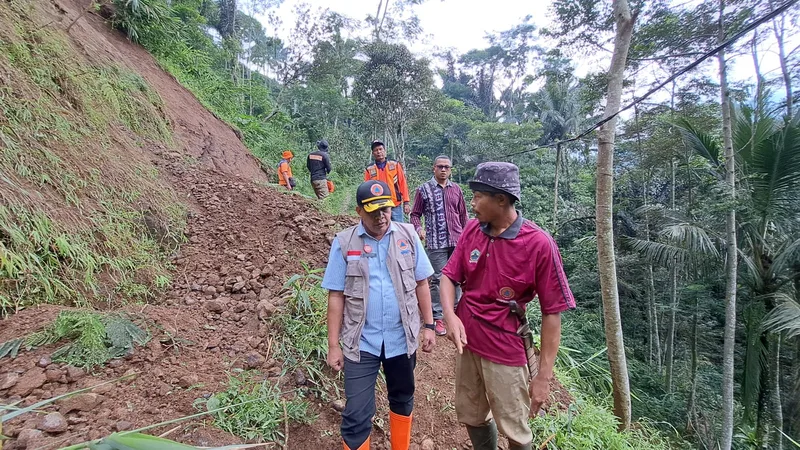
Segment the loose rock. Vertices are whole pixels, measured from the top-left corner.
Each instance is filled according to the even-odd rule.
[[[39,438],[43,435],[42,431],[35,429],[26,428],[26,429],[21,430],[17,436],[16,442],[20,448],[25,448],[28,442]]]
[[[434,442],[431,438],[427,438],[422,441],[421,446],[421,450],[435,450]]]
[[[10,372],[0,375],[0,390],[4,390],[9,389],[15,385],[16,385],[19,379],[19,375],[13,372]]]
[[[40,430],[50,433],[60,433],[66,431],[69,425],[63,415],[57,412],[55,412],[45,415],[39,423],[37,427]]]
[[[189,374],[184,376],[179,379],[178,384],[180,387],[185,389],[197,384],[199,379],[197,375],[191,374]]]
[[[263,299],[257,304],[256,310],[258,317],[262,320],[266,320],[270,318],[274,313],[276,311],[276,307],[267,299]]]
[[[52,364],[52,360],[50,356],[42,356],[37,363],[37,367],[45,368],[51,364]]]
[[[212,301],[207,301],[204,305],[206,309],[210,312],[215,313],[219,313],[223,312],[224,308],[222,304],[218,301]]]
[[[85,377],[85,371],[79,368],[71,366],[67,366],[67,378],[69,382],[74,382],[81,378]]]
[[[118,359],[113,359],[107,363],[110,368],[116,368],[121,367],[124,363],[125,362],[121,359],[117,358]]]
[[[49,369],[45,371],[45,375],[48,382],[52,382],[57,381],[60,379],[63,374],[63,372],[59,369]]]
[[[331,402],[331,406],[335,411],[340,412],[340,413],[344,411],[346,405],[346,401],[343,399],[338,399]]]
[[[132,423],[127,421],[122,420],[117,422],[116,421],[115,427],[116,431],[120,432],[129,430],[133,428],[133,424]]]
[[[47,380],[43,369],[36,367],[26,371],[11,389],[9,392],[10,395],[17,395],[21,397],[26,397],[35,389],[40,388]]]
[[[264,364],[265,360],[264,356],[256,352],[251,352],[246,355],[245,359],[244,364],[247,369],[255,369],[259,368]]]
[[[60,411],[62,414],[66,414],[72,411],[91,411],[95,409],[97,405],[98,405],[104,401],[104,397],[95,393],[82,393],[58,401],[57,403],[60,407]]]
[[[295,373],[295,381],[298,386],[302,386],[306,384],[307,382],[306,376],[304,374],[301,369],[298,369]]]

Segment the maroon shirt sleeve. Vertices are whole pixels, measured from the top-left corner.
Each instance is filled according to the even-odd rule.
[[[559,313],[576,307],[574,298],[567,281],[558,247],[552,237],[545,233],[541,233],[536,239],[534,245],[535,283],[542,314],[549,314]]]

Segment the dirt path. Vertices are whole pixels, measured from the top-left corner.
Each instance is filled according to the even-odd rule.
[[[174,186],[182,186],[192,207],[187,230],[189,240],[174,259],[176,269],[173,284],[164,297],[149,305],[131,305],[125,309],[148,317],[154,325],[155,339],[128,358],[114,361],[90,375],[42,360],[55,348],[44,348],[9,359],[0,359],[0,381],[14,376],[18,381],[0,392],[0,399],[7,401],[21,400],[24,405],[135,372],[137,378],[125,384],[98,388],[93,403],[82,410],[63,413],[68,429],[57,433],[36,433],[42,417],[31,415],[12,422],[4,429],[9,436],[28,438],[28,442],[11,441],[6,449],[55,448],[105,436],[111,432],[144,426],[197,412],[192,403],[197,399],[225,389],[228,373],[247,364],[266,374],[272,382],[291,385],[293,380],[279,379],[280,363],[274,360],[269,342],[272,331],[257,317],[256,306],[262,299],[278,305],[283,282],[294,273],[302,273],[301,261],[323,268],[333,232],[354,222],[352,217],[331,217],[317,211],[308,200],[202,168],[188,166],[180,159],[161,155],[158,163],[173,178]],[[455,418],[453,372],[455,353],[450,343],[441,337],[433,354],[419,354],[413,442],[417,444],[430,437],[438,449],[466,448],[467,435]],[[291,427],[288,448],[314,450],[339,448],[339,414],[328,404],[311,398],[312,411],[320,417],[312,425]],[[208,446],[241,442],[236,438],[213,428],[209,419],[192,421],[171,431],[170,438],[195,445]],[[1,322],[0,342],[29,333],[53,318],[61,307],[47,306],[21,312]],[[373,449],[387,448],[388,408],[384,386],[379,386]],[[172,426],[151,431],[156,434],[168,431]]]
[[[259,370],[267,374],[273,382],[292,383],[277,378],[281,366],[268,351],[271,329],[257,317],[256,306],[261,299],[278,304],[283,282],[294,273],[302,273],[301,260],[315,267],[324,267],[330,235],[353,222],[351,217],[329,217],[315,210],[309,201],[199,166],[187,166],[183,159],[168,153],[154,156],[156,164],[186,193],[186,199],[192,206],[187,229],[188,241],[174,259],[176,268],[172,287],[152,305],[129,305],[126,309],[152,320],[155,339],[126,359],[113,361],[90,375],[46,361],[54,346],[0,360],[0,379],[17,379],[0,392],[0,400],[19,401],[24,405],[135,372],[136,378],[125,385],[99,388],[90,407],[62,414],[69,425],[64,432],[39,434],[41,416],[29,415],[6,425],[5,432],[28,442],[11,441],[6,448],[55,448],[100,437],[114,431],[139,427],[198,412],[192,405],[196,399],[225,389],[228,373],[255,358]],[[452,448],[467,438],[457,427],[452,406],[454,387],[452,382],[453,352],[448,343],[441,339],[434,354],[420,356],[415,431],[415,443],[431,436],[440,448]],[[290,429],[290,449],[317,449],[337,448],[339,416],[329,405],[312,400],[312,406],[319,419],[311,425]],[[36,330],[56,316],[61,307],[46,306],[21,312],[1,322],[0,343]],[[170,438],[198,445],[221,445],[240,441],[210,427],[210,420],[201,420],[172,431]],[[389,423],[385,396],[380,396],[374,448],[382,448],[380,423]]]

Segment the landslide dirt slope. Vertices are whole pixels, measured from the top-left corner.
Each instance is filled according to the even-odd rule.
[[[279,379],[281,361],[275,361],[271,343],[275,333],[257,316],[256,305],[261,299],[279,306],[283,282],[293,274],[303,272],[302,261],[313,267],[324,267],[332,233],[354,222],[351,217],[331,217],[317,211],[308,199],[283,193],[259,183],[266,180],[257,160],[248,153],[231,129],[202,107],[192,94],[163,72],[148,53],[109,28],[101,18],[89,13],[75,24],[68,38],[81,55],[64,55],[104,64],[114,62],[140,74],[161,96],[174,138],[171,146],[153,144],[112,149],[146,159],[159,169],[160,177],[188,207],[187,241],[173,259],[173,282],[164,295],[147,305],[131,305],[124,309],[145,316],[161,334],[127,358],[114,361],[90,374],[48,361],[54,345],[0,360],[0,402],[20,402],[22,406],[134,372],[134,380],[97,389],[85,407],[69,412],[62,406],[49,406],[42,412],[60,412],[67,423],[52,432],[43,431],[42,414],[29,414],[5,424],[4,433],[12,438],[5,449],[56,448],[104,436],[115,431],[140,427],[197,412],[192,403],[199,398],[225,389],[229,373],[249,361],[272,381],[293,387],[294,379]],[[434,353],[419,356],[413,443],[418,446],[430,438],[437,449],[468,448],[466,433],[458,426],[452,406],[454,398],[454,352],[450,343],[440,339]],[[328,403],[310,397],[313,411],[320,418],[311,425],[290,427],[288,449],[340,449],[338,434],[339,416]],[[168,438],[196,445],[211,446],[239,443],[240,439],[217,430],[208,418],[150,430],[154,434],[169,432]],[[26,309],[0,322],[0,343],[32,332],[54,318],[63,307],[47,306]],[[39,25],[63,30],[86,6],[73,0],[53,0],[36,2],[37,16],[33,18]],[[373,448],[387,448],[388,408],[384,391],[379,392]],[[160,340],[169,335],[175,340]]]

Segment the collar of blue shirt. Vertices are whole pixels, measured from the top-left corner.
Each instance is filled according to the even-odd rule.
[[[357,227],[357,231],[358,235],[363,237],[364,235],[368,235],[370,238],[375,239],[375,238],[368,234],[361,221],[359,221],[359,223]],[[385,236],[386,236],[395,231],[396,227],[394,222],[392,222]]]

